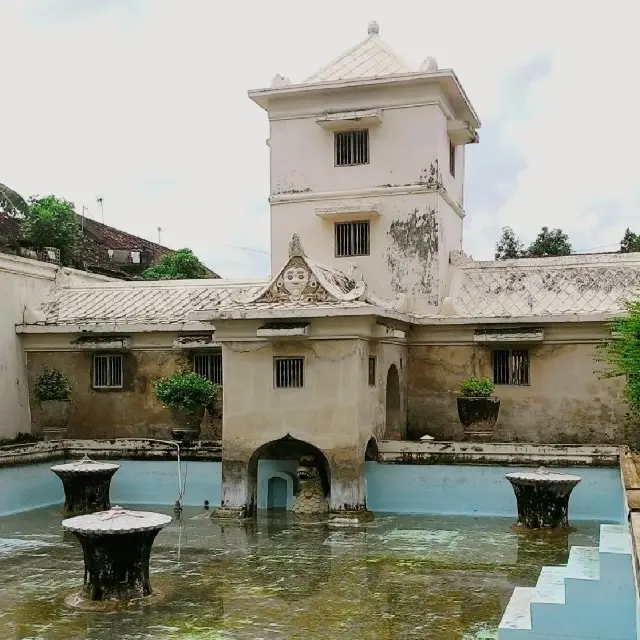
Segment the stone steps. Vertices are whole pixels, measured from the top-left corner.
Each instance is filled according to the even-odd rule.
[[[499,626],[499,640],[584,640],[588,639],[615,640],[636,640],[636,600],[632,561],[631,538],[628,528],[624,525],[601,525],[599,547],[573,546],[566,566],[543,567],[535,587],[516,587]]]

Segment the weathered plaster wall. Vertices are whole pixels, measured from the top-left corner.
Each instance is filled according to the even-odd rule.
[[[94,390],[92,386],[92,351],[69,351],[69,336],[46,337],[50,351],[37,351],[39,336],[24,336],[27,349],[27,366],[30,389],[45,366],[57,368],[71,379],[73,408],[69,426],[69,437],[81,438],[168,437],[174,425],[169,414],[155,398],[152,387],[154,381],[184,368],[192,368],[191,352],[171,348],[173,335],[158,334],[153,338],[146,336],[133,337],[131,351],[123,352],[124,389]],[[218,439],[221,435],[221,418],[222,404],[221,399],[214,415],[207,415],[203,421],[201,439]],[[39,404],[31,396],[32,431],[37,434],[41,432]],[[164,348],[150,348],[148,343],[152,340],[165,344]]]
[[[14,437],[18,432],[30,432],[30,412],[25,360],[19,337],[16,335],[15,324],[23,322],[25,309],[35,310],[46,298],[56,284],[74,284],[90,281],[107,281],[105,277],[68,269],[63,269],[53,265],[19,257],[0,254],[0,439]]]
[[[614,443],[623,441],[623,428],[626,406],[622,400],[622,380],[600,380],[595,372],[599,368],[593,357],[597,334],[603,332],[592,327],[572,327],[572,335],[563,335],[563,327],[547,328],[548,342],[521,346],[530,350],[530,386],[498,385],[494,394],[502,400],[495,436],[496,441],[516,441],[540,443]],[[462,440],[462,429],[457,418],[456,393],[459,382],[470,375],[492,376],[491,347],[465,343],[450,344],[412,344],[409,349],[409,436],[415,438],[427,433],[439,439]],[[451,331],[444,342],[453,340]],[[465,340],[464,332],[462,328],[458,336]],[[505,348],[503,344],[494,348]]]
[[[343,219],[324,218],[316,215],[316,208],[330,206],[348,206],[354,202],[348,197],[341,197],[331,202],[309,195],[297,200],[271,206],[272,243],[272,272],[276,273],[286,263],[289,241],[294,233],[299,233],[306,253],[318,262],[346,271],[352,262],[359,266],[370,289],[381,297],[394,298],[401,292],[410,296],[411,307],[417,311],[433,311],[440,301],[442,282],[446,280],[450,250],[459,249],[461,245],[462,219],[437,191],[407,192],[395,194],[383,193],[364,196],[358,199],[358,206],[376,204],[381,214],[370,219],[370,256],[335,257],[334,223]],[[363,217],[355,215],[345,216],[344,220],[355,220]]]
[[[362,343],[361,371],[359,378],[359,385],[361,389],[359,412],[359,420],[363,437],[369,438],[372,434],[377,440],[391,438],[406,437],[408,351],[406,345],[382,341],[372,340]],[[397,429],[393,431],[387,430],[387,385],[389,370],[392,365],[396,366],[400,382],[399,423]],[[376,386],[368,386],[368,361],[369,355],[376,357]]]
[[[357,88],[295,101],[274,102],[270,109],[271,213],[271,239],[272,273],[276,273],[286,261],[288,241],[295,232],[300,235],[308,255],[323,263],[347,270],[350,262],[357,263],[370,286],[379,295],[393,297],[398,293],[405,293],[415,300],[414,309],[424,311],[432,310],[440,302],[440,280],[446,280],[449,250],[461,248],[462,220],[451,204],[461,206],[464,177],[464,147],[457,148],[456,177],[449,172],[449,141],[445,111],[450,110],[446,99],[436,87],[418,89],[409,87]],[[369,127],[370,163],[358,166],[336,167],[334,160],[334,131],[322,128],[316,122],[316,114],[339,110],[380,109],[383,122]],[[374,205],[381,214],[370,219],[370,256],[335,258],[334,225],[336,221],[363,219],[356,213],[342,213],[332,218],[318,217],[317,209],[336,207],[344,212],[354,206]],[[446,198],[431,189],[445,189]]]

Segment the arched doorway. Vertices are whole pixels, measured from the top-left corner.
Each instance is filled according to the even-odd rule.
[[[288,488],[286,480],[279,476],[273,476],[268,479],[267,492],[267,509],[272,510],[284,510],[287,508]]]
[[[402,439],[401,426],[401,415],[400,384],[398,371],[394,363],[389,368],[387,376],[386,393],[386,414],[385,439],[392,440],[397,440]]]
[[[301,458],[313,458],[316,464],[325,496],[328,496],[330,487],[330,468],[328,460],[322,451],[309,443],[294,438],[290,436],[285,437],[265,444],[256,450],[250,458],[248,469],[249,488],[253,488],[254,503],[258,509],[289,508],[297,491],[297,481],[296,474]]]

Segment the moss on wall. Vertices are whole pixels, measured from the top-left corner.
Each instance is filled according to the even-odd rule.
[[[622,399],[622,385],[620,380],[599,380],[593,358],[593,344],[541,344],[529,346],[531,384],[526,386],[498,385],[493,394],[501,399],[501,407],[494,440],[506,442],[516,441],[538,443],[618,443],[623,441],[623,428],[626,406]],[[456,391],[460,381],[470,375],[491,375],[491,348],[477,345],[412,345],[409,349],[408,402],[408,437],[416,439],[427,433],[438,439],[461,440],[463,434],[456,410]]]
[[[73,410],[69,426],[69,437],[81,438],[152,437],[168,438],[173,427],[168,413],[153,395],[153,381],[190,365],[189,354],[175,350],[148,350],[123,353],[124,376],[122,389],[93,390],[92,385],[92,352],[29,352],[27,356],[29,387],[33,389],[34,381],[46,366],[50,368],[55,367],[69,377],[72,385]],[[219,407],[203,424],[202,439],[220,438],[221,411]],[[41,432],[40,409],[31,393],[32,431],[36,434]]]

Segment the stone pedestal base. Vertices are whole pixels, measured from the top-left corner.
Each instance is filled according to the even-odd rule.
[[[110,484],[113,476],[120,467],[116,464],[94,461],[85,456],[82,460],[66,464],[56,465],[50,468],[61,480],[65,495],[65,501],[62,511],[65,515],[92,513],[100,511],[106,511],[110,509]]]
[[[149,577],[149,563],[152,544],[160,530],[171,522],[171,517],[163,514],[129,511],[117,506],[108,511],[66,519],[61,523],[64,529],[72,532],[78,539],[82,545],[85,567],[85,574],[83,594],[89,601],[127,600],[145,597],[152,593]]]
[[[211,519],[232,520],[245,520],[251,517],[248,513],[246,507],[216,507],[211,510]]]
[[[329,525],[337,527],[350,526],[357,526],[371,521],[374,517],[373,513],[365,509],[354,511],[333,511],[329,513]]]
[[[516,497],[518,513],[517,526],[532,529],[565,529],[569,527],[568,512],[568,507],[570,495],[573,489],[580,481],[581,477],[558,473],[551,473],[543,469],[530,473],[513,473],[505,475],[512,485]]]
[[[152,593],[149,577],[149,565],[151,549],[159,530],[115,535],[95,536],[75,533],[83,548],[85,571],[84,595],[88,600],[97,601],[114,599],[123,600],[145,597]]]

